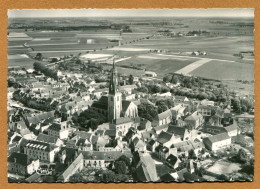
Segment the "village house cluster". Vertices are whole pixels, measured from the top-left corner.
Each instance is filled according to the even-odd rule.
[[[133,181],[150,182],[167,181],[202,181],[200,158],[204,159],[209,158],[217,152],[227,150],[232,144],[232,138],[240,133],[236,120],[233,116],[230,106],[224,104],[220,105],[206,99],[201,101],[181,96],[174,96],[169,93],[159,95],[154,98],[167,99],[174,103],[173,107],[159,114],[150,121],[139,116],[138,107],[143,102],[156,106],[146,98],[147,94],[141,93],[131,93],[140,84],[138,76],[134,78],[134,84],[119,86],[119,80],[117,70],[113,63],[108,88],[100,88],[101,83],[96,83],[94,79],[87,75],[72,73],[57,72],[60,80],[56,81],[32,70],[11,71],[9,78],[21,86],[17,89],[10,87],[8,89],[8,171],[9,177],[14,177],[18,175],[27,182],[43,182],[47,178],[54,182],[70,182],[70,177],[84,169],[90,168],[107,169],[114,169],[114,162],[123,156],[130,160],[131,166],[135,168],[135,176]],[[78,115],[87,110],[94,110],[103,115],[107,120],[103,123],[98,125],[96,129],[83,129],[73,122],[73,116]],[[69,91],[69,87],[75,87],[76,83],[89,87],[86,91]],[[157,164],[162,164],[172,170],[160,176],[157,168]],[[147,72],[150,81],[157,76],[155,72]]]

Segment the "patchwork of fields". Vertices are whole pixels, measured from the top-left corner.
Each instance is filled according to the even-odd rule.
[[[123,57],[127,59],[121,59],[118,65],[129,65],[138,67],[144,69],[154,71],[161,77],[169,73],[180,73],[214,79],[231,80],[241,79],[242,80],[254,80],[254,57],[249,57],[241,59],[233,55],[242,51],[254,51],[254,40],[253,36],[233,36],[235,37],[226,36],[212,37],[208,36],[171,38],[159,37],[146,39],[149,34],[145,32],[133,33],[123,33],[121,37],[123,45],[119,47],[117,41],[120,37],[118,31],[110,30],[104,30],[103,32],[87,31],[88,32],[80,31],[44,32],[37,31],[19,32],[11,32],[8,38],[8,67],[17,66],[32,66],[34,60],[29,58],[24,58],[20,55],[27,54],[33,56],[41,52],[44,58],[68,55],[76,55],[80,53],[84,56],[85,53],[90,52],[95,55],[92,57],[99,57],[104,55],[110,55],[104,58],[110,58],[113,54]],[[207,56],[191,56],[185,55],[186,52],[199,51],[207,51]],[[155,49],[166,50],[171,52],[168,54],[153,54],[149,51]],[[90,55],[86,55],[86,58],[91,58]],[[19,58],[11,58],[16,56]],[[134,72],[134,70],[129,71]]]

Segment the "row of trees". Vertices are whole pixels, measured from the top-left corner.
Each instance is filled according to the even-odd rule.
[[[40,72],[44,74],[45,76],[50,77],[56,80],[58,80],[58,78],[57,71],[47,68],[46,66],[39,62],[35,62],[33,65],[35,70]]]

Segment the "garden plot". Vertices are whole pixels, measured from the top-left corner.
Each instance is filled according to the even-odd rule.
[[[220,160],[216,162],[211,167],[207,169],[207,171],[215,173],[220,175],[223,174],[228,174],[232,173],[236,171],[239,171],[241,168],[239,163],[234,163],[223,160]]]

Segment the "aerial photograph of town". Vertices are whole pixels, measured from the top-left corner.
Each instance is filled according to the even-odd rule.
[[[59,183],[68,182],[72,183],[165,182],[229,182],[254,180],[254,50],[254,9],[245,9],[36,9],[8,10],[8,91],[7,95],[8,127],[8,140],[7,175],[9,183]]]

